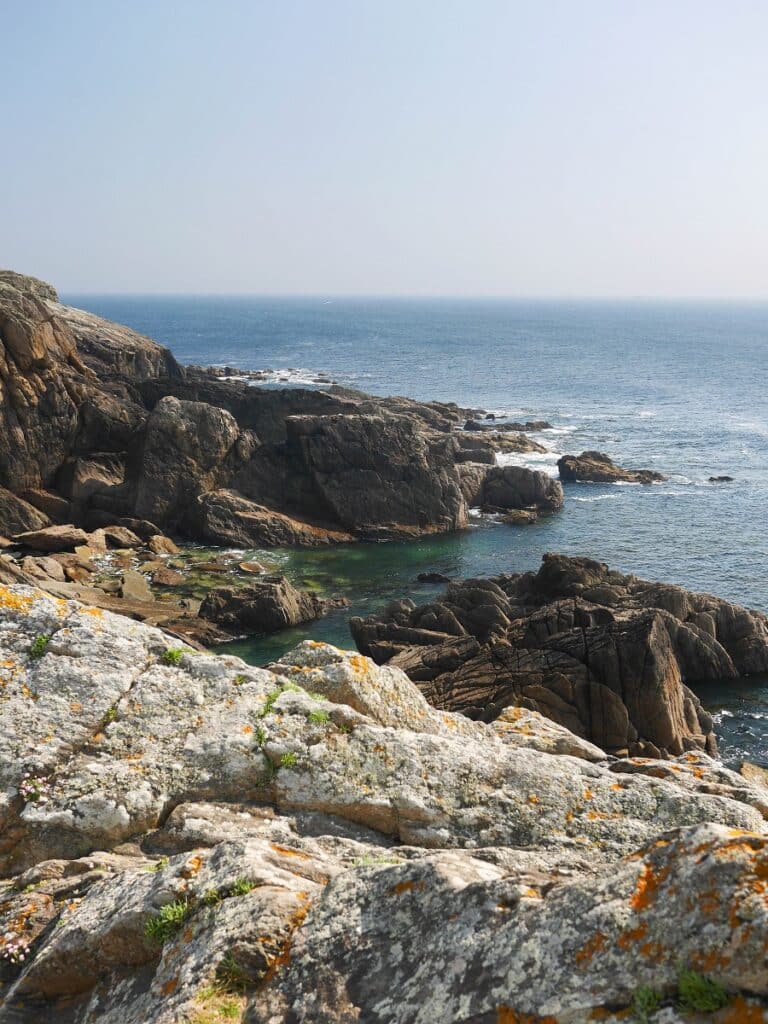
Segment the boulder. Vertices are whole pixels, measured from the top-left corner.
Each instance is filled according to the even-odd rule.
[[[84,530],[71,525],[55,525],[17,534],[13,537],[14,543],[24,547],[42,551],[56,552],[67,551],[72,551],[80,545],[87,545],[89,536]]]
[[[142,573],[132,570],[127,570],[123,573],[120,591],[120,596],[132,601],[152,601],[154,598],[147,577]]]
[[[122,526],[110,525],[102,528],[105,537],[110,547],[123,549],[127,548],[131,549],[141,547],[143,542],[141,538],[131,530]]]
[[[31,489],[24,492],[20,497],[33,506],[55,523],[62,524],[68,522],[72,519],[70,502],[57,493],[42,489]],[[44,523],[40,525],[48,525]]]
[[[486,473],[481,494],[482,507],[487,510],[533,509],[544,511],[555,511],[562,507],[564,499],[561,483],[543,472],[522,467],[509,465],[493,467]]]
[[[595,451],[584,451],[578,456],[566,455],[560,458],[557,464],[561,480],[568,482],[599,482],[603,483],[624,482],[647,484],[666,481],[667,477],[660,473],[646,469],[640,470],[625,469],[614,464],[608,455]]]
[[[196,500],[192,513],[199,535],[213,543],[243,547],[264,547],[287,546],[314,547],[334,543],[346,543],[355,539],[351,533],[315,525],[283,514],[253,502],[236,492],[222,489],[203,494]]]
[[[162,554],[168,554],[170,555],[179,553],[179,549],[175,543],[169,538],[161,534],[155,534],[150,537],[147,542],[147,546],[150,552],[157,555]]]
[[[199,615],[235,632],[268,633],[313,620],[321,616],[332,606],[340,606],[338,598],[332,602],[296,588],[283,576],[268,576],[253,583],[238,588],[224,587],[213,588],[206,594],[199,611]]]

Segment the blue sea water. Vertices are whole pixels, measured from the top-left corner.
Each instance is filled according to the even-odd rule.
[[[264,555],[298,582],[325,592],[343,590],[352,600],[352,613],[366,613],[394,596],[429,597],[436,589],[414,582],[418,572],[433,569],[454,577],[531,570],[548,550],[593,556],[622,570],[705,590],[768,612],[768,397],[768,303],[320,299],[105,296],[67,296],[63,300],[126,324],[169,346],[180,362],[275,370],[294,383],[325,371],[338,382],[376,393],[448,400],[518,417],[549,420],[554,428],[537,436],[552,452],[521,461],[553,472],[558,454],[593,448],[609,453],[619,464],[660,470],[670,481],[651,487],[585,484],[566,485],[566,509],[532,526],[515,529],[481,518],[462,534],[402,544],[352,546],[316,552],[280,552]],[[724,753],[747,750],[752,758],[768,762],[768,680],[711,693],[709,703],[717,709]],[[339,613],[306,628],[240,647],[239,652],[260,663],[308,635],[348,644],[347,613]],[[734,483],[712,484],[709,476],[734,476]]]

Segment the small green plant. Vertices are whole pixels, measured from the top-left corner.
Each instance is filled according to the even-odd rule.
[[[259,718],[263,718],[271,712],[276,701],[283,691],[281,687],[278,687],[268,693],[261,708],[254,712],[255,717]]]
[[[324,710],[316,710],[309,713],[308,717],[308,721],[317,724],[323,724],[330,721],[330,716],[328,712]]]
[[[267,739],[267,733],[264,727],[260,725],[257,725],[254,730],[254,740],[257,746],[263,747]]]
[[[293,752],[286,752],[280,756],[280,766],[284,768],[291,768],[296,766],[298,761],[297,753]]]
[[[45,653],[51,638],[51,635],[38,634],[33,640],[30,646],[29,653],[30,658],[35,659],[41,659]]]
[[[242,896],[247,894],[255,888],[255,883],[245,878],[238,878],[230,888],[229,893],[232,896]]]
[[[213,906],[221,902],[222,897],[218,890],[214,889],[210,889],[205,892],[202,897],[202,903],[207,906]]]
[[[352,732],[352,726],[346,723],[336,725],[338,730],[343,733],[348,734]]]
[[[659,993],[650,986],[645,985],[638,988],[634,994],[632,1004],[632,1009],[637,1020],[642,1024],[647,1024],[650,1015],[656,1011],[661,1006],[661,997]]]
[[[158,872],[163,870],[167,867],[169,863],[169,859],[167,856],[160,857],[157,862],[156,862],[147,869],[153,872]]]
[[[698,1011],[702,1012],[715,1011],[726,1006],[729,1001],[729,996],[723,987],[717,982],[696,972],[686,969],[681,969],[678,975],[678,995],[680,1008],[684,1011]]]
[[[242,993],[252,981],[250,977],[231,952],[228,952],[217,967],[215,976],[218,984],[223,991],[231,993]]]
[[[248,677],[244,674],[241,673],[234,676],[233,683],[238,686],[242,686],[248,681]]]
[[[116,705],[112,705],[107,711],[105,715],[104,720],[105,724],[113,723],[117,718],[117,714],[118,714]]]
[[[173,666],[178,666],[185,652],[184,648],[167,648],[161,656],[161,662],[166,665]]]
[[[162,907],[158,914],[148,920],[145,926],[145,937],[158,945],[162,945],[180,931],[185,921],[191,912],[191,906],[186,900],[180,899]]]

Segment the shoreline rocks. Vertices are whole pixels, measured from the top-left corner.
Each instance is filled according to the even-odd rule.
[[[321,617],[332,608],[344,607],[349,603],[343,598],[322,598],[294,587],[283,576],[267,576],[251,584],[236,588],[226,587],[213,588],[206,595],[199,610],[200,617],[211,621],[233,633],[264,634],[305,623]]]
[[[608,483],[623,482],[645,484],[664,482],[669,478],[660,473],[645,469],[637,470],[625,469],[616,465],[608,455],[595,451],[584,451],[579,456],[567,455],[560,458],[557,463],[560,479],[567,482],[593,482]]]
[[[546,554],[538,572],[486,580],[469,580],[450,583],[443,597],[417,608],[412,602],[392,602],[382,614],[349,620],[357,649],[377,662],[402,668],[435,706],[489,722],[511,705],[533,709],[612,753],[664,758],[697,748],[716,752],[712,721],[691,688],[696,684],[768,671],[768,617],[708,595],[691,593],[675,586],[651,583],[616,572],[594,560]]]

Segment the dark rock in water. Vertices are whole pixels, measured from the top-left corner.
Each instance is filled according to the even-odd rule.
[[[721,475],[719,476],[711,476],[708,478],[708,482],[713,482],[717,483],[726,482],[733,482],[734,478],[730,476],[726,475]]]
[[[440,572],[422,572],[417,575],[417,582],[436,583],[448,583],[451,579]]]
[[[316,619],[333,607],[341,607],[348,603],[341,599],[323,599],[294,587],[285,577],[272,576],[239,588],[220,587],[208,592],[201,605],[199,615],[233,632],[269,633]]]
[[[179,586],[185,582],[184,575],[172,569],[165,567],[161,567],[153,570],[151,575],[152,581],[152,585],[156,586],[169,587]]]
[[[502,517],[502,521],[512,526],[530,525],[539,521],[539,516],[537,512],[523,509],[516,509],[508,512]]]
[[[357,647],[378,662],[402,667],[436,707],[491,721],[510,704],[531,708],[613,753],[667,757],[696,748],[714,752],[715,742],[711,719],[689,686],[768,671],[768,617],[708,595],[692,593],[675,586],[648,582],[615,572],[596,560],[546,554],[538,573],[450,583],[443,598],[413,609],[391,606],[382,614],[349,621]]]
[[[628,482],[646,484],[666,481],[667,477],[657,472],[649,470],[631,470],[616,466],[608,455],[594,451],[584,451],[579,456],[564,455],[557,462],[560,478],[567,482]]]
[[[497,466],[490,469],[485,477],[481,494],[481,501],[483,508],[488,510],[533,509],[545,511],[554,511],[562,507],[564,499],[561,483],[543,472],[516,466]]]
[[[552,425],[546,421],[528,421],[524,423],[518,422],[501,423],[497,422],[490,424],[478,421],[474,419],[470,419],[465,422],[463,429],[467,431],[504,431],[527,432],[538,432],[547,429],[551,429]],[[486,419],[495,419],[495,417],[490,417],[486,416]]]

